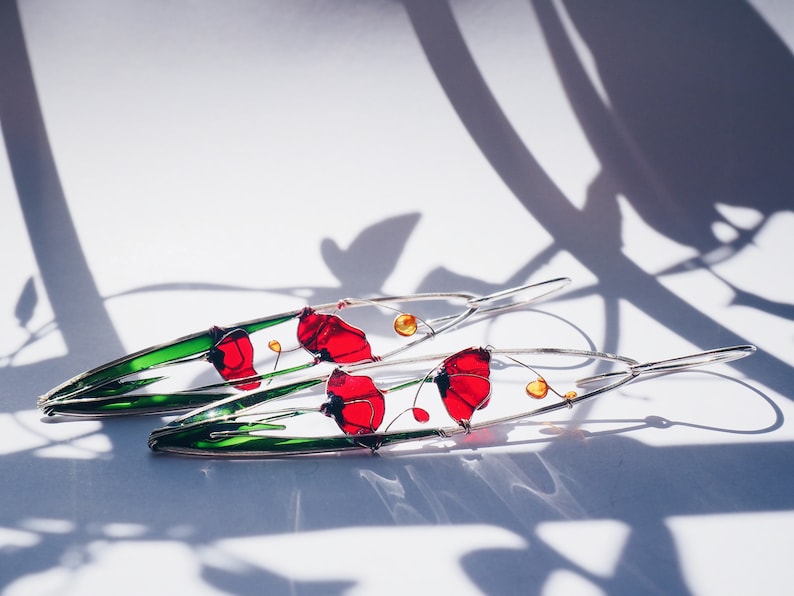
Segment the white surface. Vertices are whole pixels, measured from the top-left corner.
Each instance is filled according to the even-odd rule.
[[[477,67],[522,146],[513,156],[498,152],[511,133],[493,129],[493,106],[467,112],[478,95],[445,95],[446,75],[468,68],[450,50],[447,71],[433,71],[405,7],[398,3],[228,2],[220,4],[28,1],[20,12],[51,149],[77,233],[112,329],[94,327],[97,312],[85,310],[80,332],[64,338],[52,304],[82,296],[48,296],[31,246],[10,167],[0,149],[0,248],[5,256],[0,304],[0,588],[3,594],[157,593],[172,590],[191,594],[328,593],[388,593],[407,588],[455,588],[457,594],[783,593],[791,588],[790,553],[794,546],[791,399],[794,280],[790,274],[794,229],[791,178],[776,180],[779,197],[757,196],[718,208],[726,222],[704,220],[692,204],[689,223],[706,234],[690,244],[666,233],[665,221],[643,220],[643,197],[618,188],[612,201],[588,210],[587,189],[603,165],[567,99],[530,2],[453,3],[455,17]],[[560,299],[455,332],[430,346],[595,347],[648,361],[732,343],[755,343],[762,351],[744,362],[643,381],[550,417],[425,450],[334,458],[236,462],[153,456],[145,440],[161,419],[43,422],[34,407],[37,396],[70,376],[114,357],[194,330],[353,295],[439,290],[488,291],[564,274],[575,283]],[[790,49],[794,43],[794,14],[785,2],[753,2]],[[562,194],[549,191],[533,169],[511,174],[510,163],[534,157]],[[574,38],[590,77],[598,76],[585,39]],[[754,233],[732,253],[720,249],[749,227]],[[18,304],[32,311],[22,327],[15,314]],[[480,132],[470,114],[481,114],[487,129]],[[601,98],[616,91],[596,80]],[[22,291],[33,276],[37,298]],[[54,238],[63,222],[45,221]]]

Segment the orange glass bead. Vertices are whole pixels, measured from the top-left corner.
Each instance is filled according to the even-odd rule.
[[[542,377],[538,377],[538,379],[527,384],[525,389],[527,394],[531,397],[535,399],[542,399],[547,395],[548,391],[548,386],[546,382]]]
[[[280,342],[274,339],[268,342],[268,347],[273,351],[277,353],[280,353],[282,348]]]
[[[569,400],[573,399],[577,397],[577,393],[574,391],[568,391],[564,396],[565,399]]]
[[[406,337],[411,336],[416,333],[418,327],[416,316],[406,313],[397,316],[394,321],[394,329],[397,334]]]

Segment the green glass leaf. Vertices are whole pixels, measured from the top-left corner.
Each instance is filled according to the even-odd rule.
[[[163,379],[163,376],[149,378],[125,381],[111,381],[101,386],[101,388],[89,392],[83,395],[90,397],[103,397],[121,395],[129,393],[129,392],[156,382]]]
[[[44,413],[49,415],[64,414],[83,416],[102,416],[106,415],[160,413],[171,410],[180,410],[193,409],[229,397],[229,393],[172,393],[164,394],[111,396],[96,398],[81,398],[60,402],[54,402],[43,407]]]
[[[367,448],[361,441],[376,442],[380,446],[424,438],[443,436],[437,429],[418,430],[361,437],[348,436],[318,437],[297,437],[248,434],[247,425],[233,422],[219,422],[192,427],[186,430],[165,433],[154,431],[149,440],[149,447],[156,451],[168,451],[186,454],[213,455],[265,456],[344,451],[345,450]],[[274,426],[266,424],[252,430],[264,431],[271,430],[266,427]]]
[[[247,408],[303,390],[307,389],[325,382],[325,378],[321,377],[281,385],[271,388],[237,395],[216,403],[212,407],[203,409],[179,418],[171,422],[166,428],[178,428],[202,423],[209,420],[229,417]]]
[[[124,357],[82,374],[52,391],[46,396],[48,404],[54,400],[64,400],[81,396],[94,397],[105,395],[104,389],[108,384],[117,383],[108,390],[115,394],[134,389],[138,387],[119,380],[125,377],[150,369],[202,356],[210,351],[215,342],[215,335],[209,330],[182,338],[166,344],[146,349]],[[250,333],[281,324],[297,317],[297,312],[247,322],[234,327]]]

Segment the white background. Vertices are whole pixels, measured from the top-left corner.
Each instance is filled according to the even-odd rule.
[[[25,0],[18,11],[47,137],[2,123],[7,144],[0,151],[0,248],[4,254],[0,314],[0,588],[3,594],[163,593],[220,594],[404,593],[408,589],[502,594],[783,593],[793,583],[794,481],[791,391],[794,327],[792,176],[774,165],[792,156],[794,14],[784,1],[723,2],[710,20],[684,2],[661,20],[651,9],[614,8],[600,17],[577,2],[423,2],[122,2]],[[145,439],[161,418],[42,421],[35,398],[72,375],[134,350],[200,329],[350,296],[455,290],[483,293],[565,274],[575,283],[556,300],[452,333],[445,340],[461,346],[599,348],[647,361],[730,344],[755,343],[760,352],[741,362],[639,382],[544,420],[407,454],[245,461],[187,459],[151,454]],[[57,220],[32,205],[58,200],[60,187],[72,219]],[[11,148],[25,145],[33,173],[15,175]],[[570,41],[576,60],[560,67],[561,50],[547,40]],[[58,172],[35,169],[50,149]],[[13,11],[4,10],[4,31],[13,28]],[[73,225],[79,245],[63,240]]]

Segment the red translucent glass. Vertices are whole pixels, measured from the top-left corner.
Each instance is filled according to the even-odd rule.
[[[209,353],[208,358],[225,380],[231,381],[258,375],[253,365],[254,351],[251,341],[247,332],[241,329],[236,329],[229,332],[219,328],[215,328],[215,332],[221,336]],[[240,390],[249,390],[258,388],[261,384],[259,380],[233,385]]]
[[[427,423],[430,419],[430,415],[427,411],[423,409],[418,407],[413,407],[412,411],[414,418],[417,422],[423,423]]]
[[[308,307],[301,313],[297,331],[298,340],[302,346],[321,360],[339,363],[352,363],[373,359],[370,346],[363,331],[350,325],[335,315],[318,314]]]
[[[385,412],[385,400],[382,392],[377,388],[369,377],[351,375],[335,369],[327,382],[327,400],[321,407],[322,413],[335,419],[340,428],[348,435],[355,435],[373,433],[382,424]]]
[[[450,416],[458,423],[470,420],[474,411],[483,408],[488,404],[490,392],[490,383],[489,379],[490,369],[490,354],[487,350],[480,348],[471,348],[457,353],[444,360],[434,381],[438,387],[442,400]]]

